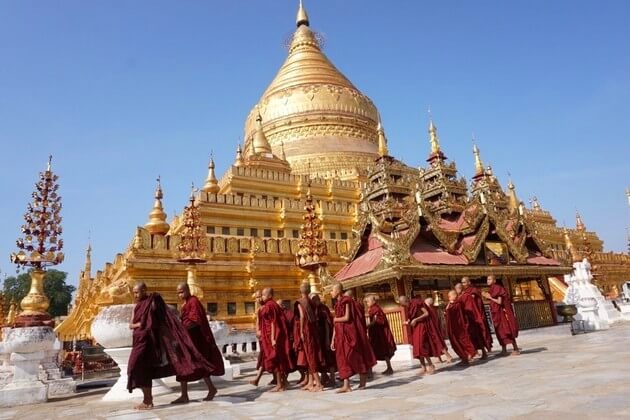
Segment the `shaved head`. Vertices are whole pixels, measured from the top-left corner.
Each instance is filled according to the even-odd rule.
[[[340,295],[343,293],[344,289],[343,290],[343,285],[340,283],[335,283],[332,287],[331,294],[331,296],[334,300],[335,299]]]
[[[461,281],[461,283],[464,289],[465,289],[471,286],[471,282],[469,277],[463,277]]]
[[[488,286],[490,286],[496,283],[496,279],[495,276],[491,275],[487,277],[487,282]]]
[[[407,306],[409,304],[409,300],[406,295],[405,297],[404,295],[399,297],[399,304],[402,306]]]
[[[273,299],[274,293],[273,289],[269,287],[265,288],[264,288],[262,292],[262,298],[265,302],[268,300]]]
[[[182,282],[177,285],[177,289],[176,289],[178,297],[182,300],[186,300],[191,296],[189,284]]]
[[[461,294],[463,290],[463,286],[462,283],[456,283],[454,287],[455,292],[459,295],[460,294]]]
[[[143,282],[137,282],[134,286],[132,291],[133,293],[134,299],[137,303],[138,302],[143,299],[147,296],[147,287],[145,283]]]
[[[346,291],[345,290],[344,295],[349,297],[354,298],[354,291],[351,289],[350,289]]]
[[[367,301],[367,306],[370,307],[377,303],[377,296],[372,294],[373,295],[368,295],[365,299],[366,303]]]
[[[451,303],[457,300],[458,294],[455,290],[450,290],[448,293],[448,299]]]

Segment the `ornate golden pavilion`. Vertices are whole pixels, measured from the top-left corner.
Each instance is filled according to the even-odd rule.
[[[484,168],[476,151],[478,175],[484,187],[469,196],[466,180],[457,177],[455,163],[447,163],[440,149],[436,126],[430,124],[431,157],[428,168],[419,171],[389,157],[385,135],[376,106],[347,79],[322,52],[316,35],[311,29],[306,11],[300,3],[294,33],[285,62],[245,121],[245,145],[238,147],[234,161],[221,178],[216,179],[214,161],[210,160],[207,179],[194,200],[207,236],[207,255],[194,267],[180,260],[178,249],[184,224],[178,216],[168,223],[162,204],[164,194],[158,181],[148,222],[133,233],[129,246],[92,276],[89,247],[72,311],[56,330],[62,340],[89,338],[91,320],[103,306],[131,302],[130,290],[135,282],[142,281],[172,304],[177,303],[176,284],[187,279],[195,283],[210,314],[238,328],[251,328],[255,309],[251,294],[257,287],[272,286],[279,298],[294,299],[299,284],[307,278],[316,288],[332,280],[330,273],[338,273],[364,243],[361,229],[366,219],[367,192],[364,188],[370,175],[386,162],[394,163],[395,179],[405,179],[405,185],[391,184],[393,192],[421,197],[426,214],[445,215],[470,211],[471,201],[486,196],[494,204],[483,213],[479,204],[476,211],[490,221],[492,212],[519,214],[519,220],[525,220],[528,234],[541,258],[556,258],[565,268],[569,261],[563,231],[535,199],[528,210],[522,206],[511,183],[506,195],[489,168]],[[580,252],[589,253],[599,270],[598,283],[608,291],[630,273],[629,256],[602,253],[602,242],[594,232],[587,231],[581,222],[566,234]],[[296,256],[304,246],[302,224],[309,190],[318,213],[325,241],[326,266],[319,266],[317,270],[305,270],[296,265]],[[517,243],[512,250],[521,258],[524,252]],[[561,273],[543,268],[536,275]],[[444,245],[449,243],[448,233],[444,233]]]

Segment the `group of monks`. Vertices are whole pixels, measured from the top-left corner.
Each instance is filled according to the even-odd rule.
[[[330,293],[335,305],[333,312],[322,301],[319,295],[310,293],[310,286],[305,283],[300,288],[300,295],[291,308],[274,299],[274,289],[266,288],[254,295],[259,305],[256,320],[256,334],[260,343],[256,377],[250,383],[256,386],[265,372],[273,375],[271,392],[281,392],[288,388],[288,375],[296,371],[300,373],[298,384],[303,390],[318,392],[327,387],[335,388],[338,377],[343,383],[338,393],[351,392],[350,378],[359,374],[359,389],[364,389],[378,360],[384,361],[387,367],[383,375],[393,375],[391,360],[396,350],[396,344],[385,313],[379,306],[375,295],[368,295],[364,302],[368,305],[367,318],[364,305],[338,283],[333,286]],[[210,377],[224,375],[223,359],[210,329],[203,306],[184,283],[177,286],[178,295],[183,302],[180,318],[164,302],[158,293],[148,293],[144,284],[139,282],[133,290],[136,303],[130,327],[133,331],[133,347],[128,366],[128,389],[141,388],[145,399],[136,409],[149,409],[153,407],[151,379],[175,375],[180,383],[182,392],[175,404],[188,402],[187,382],[203,379],[208,387],[207,400],[212,400],[217,391]],[[478,358],[485,359],[492,346],[492,336],[485,314],[482,296],[489,301],[496,336],[502,348],[501,355],[507,355],[507,345],[512,344],[514,355],[521,354],[516,342],[518,328],[508,292],[490,275],[487,279],[489,290],[482,294],[466,276],[448,294],[449,301],[445,310],[446,332],[451,346],[463,364],[471,364]],[[425,300],[400,296],[399,303],[403,309],[413,354],[421,363],[421,374],[433,374],[435,370],[432,358],[452,360],[437,313],[430,298]]]

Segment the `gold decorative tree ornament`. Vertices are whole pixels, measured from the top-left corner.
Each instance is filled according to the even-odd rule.
[[[20,267],[30,267],[31,284],[29,292],[20,304],[22,311],[16,319],[14,324],[22,326],[53,325],[50,316],[47,312],[49,301],[44,292],[45,267],[60,264],[64,259],[64,255],[61,251],[63,247],[63,241],[60,237],[62,232],[60,211],[62,207],[61,197],[58,193],[58,176],[53,173],[51,165],[52,157],[50,155],[46,170],[40,173],[39,181],[35,185],[35,190],[32,194],[32,202],[28,204],[24,218],[25,222],[22,227],[23,236],[16,241],[19,252],[11,254],[10,260]]]
[[[310,283],[312,292],[318,293],[320,288],[319,286],[320,282],[317,274],[320,267],[326,266],[327,254],[327,248],[325,239],[323,237],[323,231],[320,220],[316,212],[315,205],[311,194],[309,182],[304,209],[303,222],[301,226],[300,239],[298,243],[298,250],[296,256],[296,265],[305,270],[309,271],[308,282]]]
[[[187,264],[187,283],[192,294],[199,298],[203,298],[203,291],[196,281],[196,265],[207,261],[207,242],[206,235],[202,227],[200,214],[198,207],[195,202],[195,190],[193,185],[190,198],[189,205],[185,207],[182,216],[182,230],[180,234],[181,238],[180,242],[178,246],[179,257],[178,261]]]

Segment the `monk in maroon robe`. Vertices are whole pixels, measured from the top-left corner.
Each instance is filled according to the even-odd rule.
[[[312,293],[310,297],[315,306],[318,323],[319,342],[323,353],[323,362],[320,368],[322,386],[335,387],[335,382],[336,362],[335,353],[331,348],[333,333],[333,316],[329,308],[322,302],[318,294]]]
[[[486,317],[480,291],[473,285],[468,277],[462,277],[463,290],[459,298],[461,300],[465,317],[467,322],[469,335],[476,349],[482,351],[482,359],[487,359],[487,352],[491,350],[492,344],[492,338]]]
[[[490,308],[496,336],[502,348],[501,355],[507,355],[507,345],[512,343],[513,349],[512,355],[519,355],[520,351],[515,340],[518,336],[518,324],[512,306],[511,299],[505,288],[498,284],[494,276],[487,276],[487,283],[489,287],[488,292],[484,292],[483,296],[490,301]]]
[[[276,385],[272,392],[286,391],[287,385],[286,375],[294,368],[290,355],[290,345],[286,319],[283,309],[273,300],[273,289],[269,288],[265,288],[262,293],[262,298],[264,303],[260,311],[261,318],[260,322],[261,336],[260,342],[264,355],[262,362],[263,370],[274,374],[276,381]]]
[[[435,338],[430,335],[430,316],[429,309],[423,300],[417,298],[409,299],[405,296],[400,296],[399,301],[400,305],[404,308],[407,320],[404,323],[410,327],[411,332],[410,339],[413,349],[413,356],[419,360],[422,366],[421,374],[434,374],[435,368],[431,361],[431,357],[439,357],[442,353],[439,342],[435,342]]]
[[[204,356],[213,369],[209,374],[213,376],[223,376],[225,372],[222,355],[216,343],[206,315],[206,312],[196,296],[191,295],[190,289],[187,283],[180,283],[177,287],[177,293],[179,298],[184,302],[181,308],[181,322],[187,330],[190,337],[197,350]],[[194,377],[176,377],[181,385],[181,396],[171,404],[189,403],[188,390],[188,382],[197,380],[202,378]],[[217,390],[209,376],[203,378],[208,388],[208,394],[203,401],[211,401],[217,393]]]
[[[321,391],[323,389],[318,372],[323,364],[323,355],[319,340],[318,323],[315,306],[309,297],[310,287],[309,283],[303,283],[300,287],[300,292],[301,298],[296,301],[294,305],[294,330],[293,345],[297,358],[297,365],[304,370],[307,378],[307,382],[302,389],[315,392]]]
[[[460,358],[462,364],[469,364],[473,359],[476,354],[476,350],[469,337],[467,323],[463,312],[462,303],[458,298],[456,290],[451,290],[448,294],[449,302],[445,310],[445,318],[449,340],[452,348]]]
[[[442,354],[446,355],[447,363],[451,363],[453,358],[449,352],[446,343],[444,333],[443,333],[438,313],[434,305],[434,301],[432,297],[427,297],[424,301],[429,311],[430,331],[430,335],[435,336],[436,342],[440,343],[439,347],[442,349]],[[441,363],[443,362],[441,356],[437,358]]]
[[[343,386],[337,393],[351,392],[349,378],[358,373],[360,377],[359,389],[366,389],[367,375],[370,370],[377,362],[370,345],[367,335],[365,317],[351,297],[343,295],[343,287],[338,283],[333,286],[331,293],[332,298],[337,300],[335,308],[334,328],[332,345],[336,355],[336,360],[339,376],[343,381]]]
[[[144,410],[153,408],[152,387],[152,379],[171,376],[175,374],[180,377],[193,378],[200,378],[209,376],[214,369],[202,354],[197,350],[188,333],[175,314],[169,309],[160,295],[156,293],[148,294],[145,283],[137,283],[132,290],[136,304],[133,310],[131,322],[129,326],[133,331],[132,349],[128,363],[128,383],[127,387],[130,393],[136,388],[141,388],[143,395],[143,402],[134,408]]]
[[[370,295],[365,299],[367,300],[369,320],[368,329],[369,340],[375,356],[377,360],[381,360],[385,361],[387,366],[386,370],[381,373],[384,375],[393,375],[393,370],[391,364],[391,359],[394,355],[396,351],[396,345],[394,337],[390,328],[388,320],[384,312],[378,304],[374,295]]]
[[[258,356],[256,370],[257,368],[257,374],[255,378],[249,382],[251,385],[258,386],[261,378],[264,372],[262,365],[262,360],[264,359],[264,355],[262,347],[260,345],[261,330],[260,329],[260,312],[263,302],[262,297],[262,293],[259,289],[252,295],[258,308],[256,315],[255,322],[256,336],[259,341],[258,346]]]

